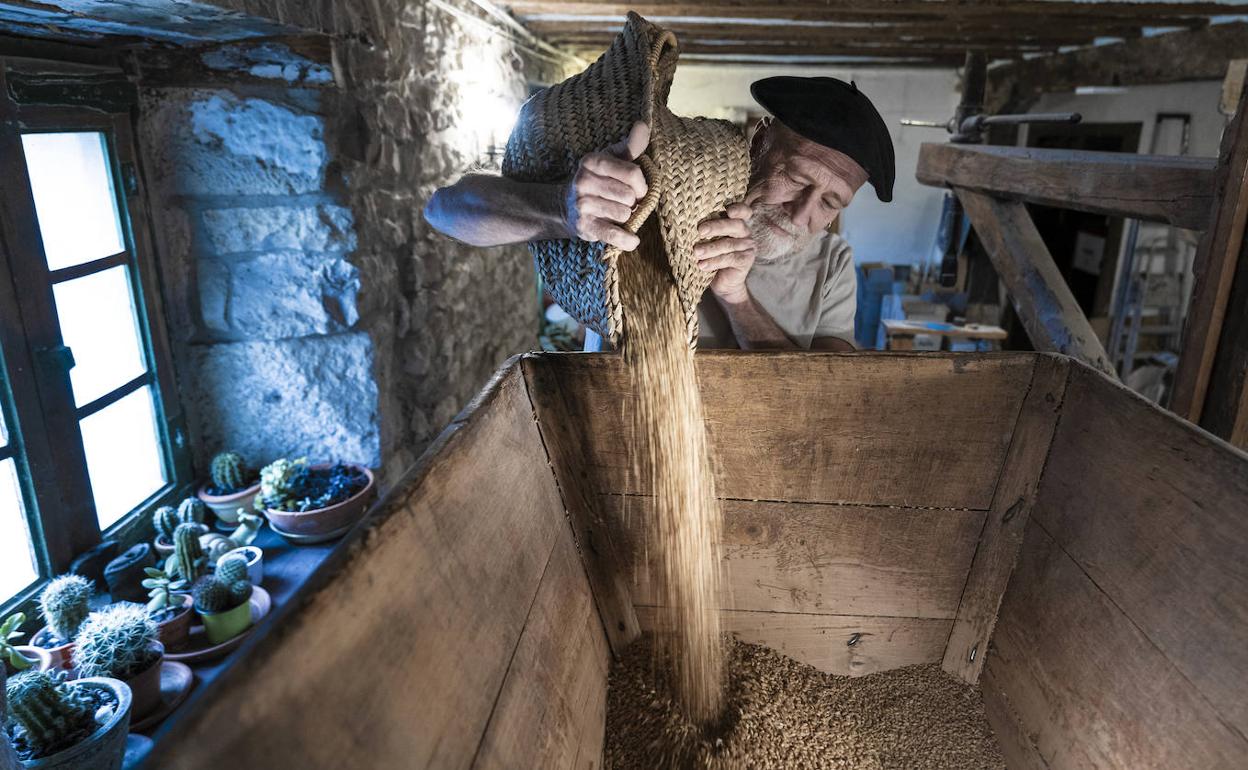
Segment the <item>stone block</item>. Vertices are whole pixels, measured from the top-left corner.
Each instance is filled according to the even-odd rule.
[[[176,90],[148,102],[143,127],[155,174],[169,192],[184,195],[283,195],[316,192],[322,189],[327,156],[322,117],[297,111],[289,106],[257,98],[241,98],[225,91]]]
[[[199,246],[202,252],[217,256],[279,249],[318,252],[351,252],[357,247],[353,219],[350,209],[337,205],[324,203],[309,205],[287,205],[252,207],[235,207],[204,210],[201,215]]]
[[[380,462],[380,433],[377,389],[373,374],[373,347],[366,333],[347,334],[277,341],[253,341],[192,346],[193,376],[188,380],[189,406],[197,431],[196,459],[202,468],[214,452],[233,447],[258,463],[266,463],[279,456],[306,456],[314,460],[342,460],[377,466]]]
[[[204,259],[199,262],[200,303],[205,325],[210,330],[233,338],[278,339],[314,334],[329,334],[347,330],[358,321],[357,297],[361,285],[357,269],[339,256],[293,251],[280,251],[260,254],[243,260]]]

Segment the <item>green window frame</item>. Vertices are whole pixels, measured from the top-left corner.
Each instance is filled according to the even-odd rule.
[[[138,105],[134,86],[120,76],[100,78],[98,70],[77,76],[62,65],[47,68],[13,65],[13,60],[0,59],[0,224],[0,412],[9,436],[0,435],[0,463],[11,458],[15,464],[37,578],[14,596],[0,595],[0,611],[6,612],[29,601],[50,577],[67,571],[74,557],[109,537],[121,540],[123,547],[148,537],[151,510],[188,494],[193,485],[184,417],[178,400],[153,251],[150,220],[136,154],[132,123]],[[55,270],[48,268],[21,136],[44,133],[98,132],[102,139],[111,188],[120,222],[122,252]],[[53,285],[123,267],[133,305],[144,372],[84,404],[76,404],[70,373],[74,353],[65,346]],[[164,484],[101,532],[94,499],[80,421],[144,387],[150,388]]]

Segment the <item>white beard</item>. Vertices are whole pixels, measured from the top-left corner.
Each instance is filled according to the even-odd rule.
[[[772,264],[802,249],[812,241],[816,234],[804,231],[794,225],[782,207],[760,204],[756,204],[750,217],[747,221],[747,226],[757,245],[755,262],[761,264]],[[785,232],[776,231],[772,223]]]

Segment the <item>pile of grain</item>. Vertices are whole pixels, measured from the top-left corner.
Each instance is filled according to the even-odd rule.
[[[639,234],[643,242],[637,251],[627,255],[620,271],[620,292],[626,320],[625,354],[636,399],[633,408],[635,473],[647,481],[654,503],[652,516],[646,523],[646,547],[653,550],[659,570],[653,577],[660,600],[660,626],[673,630],[660,640],[674,669],[674,692],[694,721],[705,724],[717,718],[721,711],[723,675],[719,620],[715,605],[720,575],[716,544],[722,528],[721,512],[714,493],[701,400],[683,314],[653,217]]]
[[[606,724],[605,769],[610,770],[655,770],[659,768],[1004,768],[1004,761],[986,719],[979,691],[942,671],[937,664],[911,666],[855,678],[829,675],[761,646],[728,639],[725,664],[728,675],[723,723],[709,731],[692,724],[668,695],[671,680],[669,661],[661,650],[656,654],[650,637],[644,635],[614,666],[610,675]]]

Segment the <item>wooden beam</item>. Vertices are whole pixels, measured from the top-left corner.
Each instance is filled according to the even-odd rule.
[[[955,187],[955,191],[999,274],[1009,291],[1015,308],[1037,350],[1056,352],[1072,356],[1114,378],[1116,373],[1104,349],[1053,260],[1023,203],[997,199],[981,192]]]
[[[1191,30],[1180,31],[1009,63],[992,68],[989,72],[987,111],[991,113],[1024,111],[1043,92],[1071,92],[1078,86],[1101,85],[1133,86],[1199,80],[1222,79],[1226,73],[1228,61],[1242,57],[1248,48],[1248,23],[1232,22]]]
[[[601,0],[507,0],[506,5],[520,17],[536,14],[582,14],[624,16],[630,9],[646,17],[689,16],[801,19],[858,18],[875,19],[898,17],[917,19],[958,19],[1020,17],[1043,21],[1065,17],[1081,20],[1137,20],[1156,26],[1187,23],[1233,12],[1233,7],[1217,2],[1178,3],[1174,2],[1106,2],[1092,3],[1039,0],[1013,0],[1007,3],[989,2],[932,2],[928,0],[797,0],[782,4],[761,3],[756,0],[678,0],[674,3],[656,2],[621,3]]]
[[[1248,218],[1248,89],[1241,93],[1237,114],[1223,134],[1218,167],[1213,189],[1215,198],[1210,226],[1199,244],[1193,265],[1195,281],[1184,329],[1179,366],[1176,372],[1171,407],[1179,415],[1194,422],[1201,422],[1203,412],[1230,298],[1233,281],[1244,244],[1245,225]]]
[[[916,178],[924,184],[956,187],[1026,202],[1165,223],[1189,229],[1204,229],[1207,225],[1214,191],[1215,163],[1212,158],[1200,158],[1024,148],[926,143],[921,148]]]

